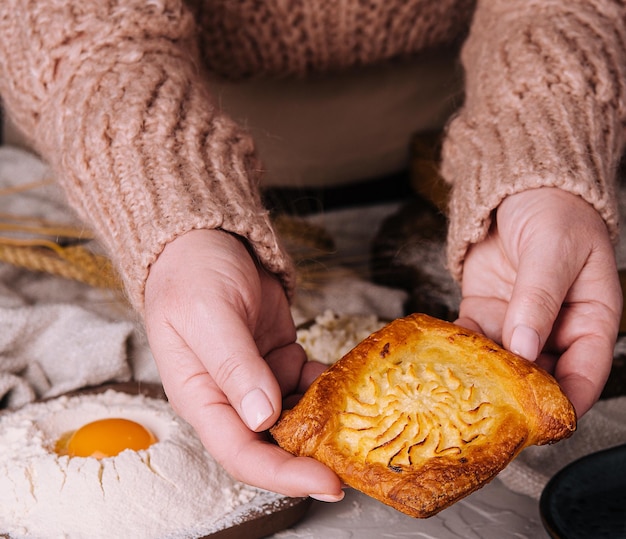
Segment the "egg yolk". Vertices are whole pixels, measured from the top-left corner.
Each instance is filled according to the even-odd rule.
[[[127,449],[138,451],[147,448],[157,441],[156,437],[145,427],[131,420],[120,418],[107,418],[91,422],[81,427],[72,433],[61,438],[57,444],[57,452],[74,457],[93,457],[98,459],[115,456]]]

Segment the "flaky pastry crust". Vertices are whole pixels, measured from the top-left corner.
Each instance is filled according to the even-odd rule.
[[[270,432],[280,446],[295,455],[312,457],[332,468],[345,483],[402,512],[421,519],[431,516],[486,484],[527,446],[552,443],[570,436],[576,429],[576,415],[573,407],[554,379],[538,366],[505,350],[484,336],[453,324],[419,313],[392,322],[360,343],[318,378],[295,407],[284,414]]]

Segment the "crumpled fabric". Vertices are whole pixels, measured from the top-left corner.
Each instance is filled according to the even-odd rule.
[[[34,400],[56,396],[66,392],[103,383],[129,381],[134,373],[133,358],[141,358],[145,365],[150,363],[149,354],[142,348],[143,336],[122,302],[111,291],[95,289],[77,282],[45,274],[26,271],[6,263],[0,263],[0,409],[14,409]],[[48,178],[48,169],[37,157],[25,151],[8,147],[0,147],[0,213],[40,218],[63,224],[75,224],[74,219],[56,185],[38,185]],[[155,369],[137,366],[149,380],[156,378]]]
[[[127,381],[133,376],[127,360],[127,350],[134,328],[130,322],[107,320],[79,306],[61,303],[45,305],[30,305],[0,308],[0,395],[8,408],[18,407],[39,397],[45,398],[54,396],[83,387],[97,385],[106,381]]]

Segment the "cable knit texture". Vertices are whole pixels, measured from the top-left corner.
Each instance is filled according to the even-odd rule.
[[[466,102],[458,117],[450,124],[444,148],[442,174],[455,186],[450,204],[450,225],[448,237],[448,257],[450,269],[456,278],[461,278],[463,258],[470,244],[480,241],[488,233],[493,211],[506,196],[531,188],[546,186],[558,187],[582,197],[600,211],[614,240],[618,234],[617,205],[614,189],[616,170],[623,150],[626,106],[626,8],[623,2],[603,0],[483,0],[479,4],[471,33],[464,46],[462,58],[466,74]]]
[[[542,185],[557,185],[583,196],[600,211],[614,235],[617,228],[612,182],[624,137],[624,3],[605,0],[486,0],[475,6],[472,0],[245,0],[183,1],[171,0],[4,0],[0,8],[0,91],[9,113],[53,167],[74,208],[93,227],[119,269],[132,304],[142,312],[144,284],[150,267],[167,242],[193,228],[220,228],[247,238],[262,264],[282,278],[287,290],[293,289],[293,269],[260,202],[258,187],[261,171],[250,136],[215,105],[205,75],[208,71],[233,79],[256,76],[305,76],[398,58],[462,39],[472,27],[462,55],[467,75],[467,102],[452,123],[444,150],[443,174],[454,186],[450,211],[449,253],[451,270],[459,277],[466,247],[486,235],[492,211],[507,194]]]

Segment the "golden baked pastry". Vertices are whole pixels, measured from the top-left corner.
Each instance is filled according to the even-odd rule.
[[[420,518],[431,516],[489,482],[527,445],[551,443],[570,436],[576,428],[575,410],[555,380],[541,368],[505,350],[486,337],[450,323],[419,313],[394,321],[365,339],[319,377],[293,409],[285,412],[270,432],[280,446],[295,455],[312,457],[332,468],[345,483],[402,512]]]

